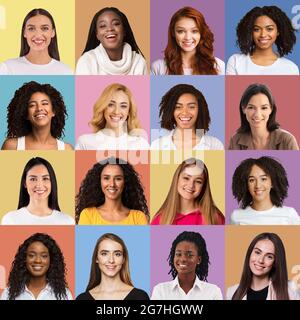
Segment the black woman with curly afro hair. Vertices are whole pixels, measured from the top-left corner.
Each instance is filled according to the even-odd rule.
[[[281,9],[276,6],[266,6],[262,7],[255,7],[248,12],[239,22],[236,29],[237,39],[237,45],[239,46],[241,53],[232,55],[227,62],[226,74],[231,75],[251,74],[264,75],[299,75],[299,69],[296,64],[283,56],[290,54],[296,42],[295,30],[289,18]],[[273,51],[273,45],[277,47],[277,51]]]
[[[72,296],[66,281],[66,268],[62,252],[55,240],[47,234],[41,233],[35,233],[28,238],[20,245],[13,261],[8,280],[8,287],[2,292],[1,300],[73,300]]]
[[[33,81],[23,84],[15,93],[7,108],[7,137],[2,146],[2,150],[73,150],[73,146],[58,139],[64,135],[64,128],[67,115],[66,107],[61,93],[49,84],[41,84]]]
[[[235,170],[232,180],[232,190],[234,198],[236,198],[241,208],[232,211],[231,220],[232,224],[243,225],[277,225],[300,224],[300,218],[296,210],[291,207],[283,206],[283,202],[287,197],[289,184],[286,171],[280,162],[268,156],[263,156],[259,158],[249,158],[242,161]]]
[[[77,223],[85,225],[144,225],[148,223],[149,219],[149,212],[142,184],[138,174],[135,170],[132,165],[121,159],[112,157],[95,164],[88,172],[81,184],[79,192],[76,198],[76,207],[75,214]]]
[[[180,233],[173,242],[168,259],[171,273],[173,280],[168,282],[160,283],[154,287],[152,294],[151,299],[156,300],[223,300],[222,293],[219,287],[213,284],[207,283],[208,271],[210,262],[205,240],[199,232],[185,231]]]

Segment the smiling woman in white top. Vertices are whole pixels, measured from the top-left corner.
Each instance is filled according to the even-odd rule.
[[[8,60],[0,64],[0,75],[57,75],[64,75],[73,73],[70,67],[59,61],[60,59],[58,48],[57,33],[53,17],[47,10],[39,8],[30,11],[24,19],[21,34],[21,42],[20,57],[18,58]]]
[[[261,233],[252,240],[247,250],[242,273],[240,283],[228,288],[226,295],[226,300],[300,300],[300,294],[296,287],[298,285],[292,281],[288,281],[287,263],[284,245],[282,241],[278,235],[274,233]]]
[[[159,149],[164,150],[189,149],[200,150],[223,150],[224,146],[220,140],[212,136],[207,135],[206,133],[209,129],[210,117],[207,103],[205,98],[201,92],[193,86],[189,84],[178,84],[171,88],[161,99],[160,106],[159,115],[161,119],[161,126],[163,129],[170,130],[168,134],[157,139],[152,142],[151,148],[155,150]]]
[[[292,224],[300,224],[300,218],[294,208],[283,206],[283,200],[287,197],[289,185],[286,172],[283,166],[277,161],[270,157],[264,156],[257,159],[250,158],[242,161],[235,171],[232,180],[232,191],[234,196],[240,204],[241,208],[234,210],[231,216],[231,220],[232,224],[248,225],[272,225],[281,224],[285,225]]]
[[[256,7],[249,11],[240,21],[237,27],[237,43],[240,49],[241,53],[232,55],[229,59],[227,64],[226,71],[226,75],[299,75],[299,69],[296,64],[283,56],[291,53],[296,42],[295,30],[290,20],[284,12],[279,8],[275,6],[266,6],[262,7]],[[273,45],[277,46],[277,52],[274,52]]]
[[[225,66],[224,62],[213,55],[214,47],[213,49],[214,36],[206,22],[202,13],[191,7],[184,7],[175,12],[171,19],[168,30],[168,42],[164,52],[164,59],[161,59],[154,62],[151,67],[151,74],[158,75],[200,75],[210,75],[225,74]]]
[[[41,233],[35,233],[25,240],[19,247],[14,259],[8,280],[8,286],[3,292],[1,296],[1,300],[71,300],[73,299],[70,291],[67,286],[66,277],[66,267],[63,254],[60,248],[54,239],[47,234]]]
[[[57,184],[55,173],[53,168],[48,161],[40,157],[36,157],[29,160],[25,166],[21,177],[18,210],[9,212],[2,217],[2,224],[5,225],[60,225],[67,225],[75,223],[73,218],[64,213],[60,212],[60,208],[58,203]]]
[[[151,300],[223,300],[221,289],[213,284],[208,283],[207,280],[209,265],[209,255],[207,251],[205,240],[200,233],[194,232],[184,231],[176,237],[172,244],[172,245],[168,259],[170,267],[171,267],[170,272],[174,280],[167,282],[157,284],[154,288],[152,293]]]
[[[99,75],[142,75],[147,74],[147,68],[145,60],[142,53],[137,44],[132,30],[126,15],[118,9],[114,7],[106,7],[97,12],[93,18],[90,27],[87,42],[83,52],[77,63],[76,70],[76,74]]]
[[[145,133],[141,128],[137,115],[137,109],[132,97],[132,94],[126,86],[117,83],[113,83],[105,88],[95,104],[93,112],[93,117],[89,123],[94,130],[94,133],[81,135],[78,139],[75,149],[80,150],[145,150],[149,149],[149,145],[146,139],[142,138]]]

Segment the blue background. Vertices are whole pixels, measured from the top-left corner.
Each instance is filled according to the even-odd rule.
[[[25,82],[35,81],[39,83],[44,84],[48,83],[61,93],[63,97],[66,108],[67,108],[68,118],[66,119],[65,130],[64,129],[65,136],[60,139],[71,144],[74,146],[74,122],[75,124],[74,115],[75,96],[74,89],[74,76],[0,76],[0,140],[1,146],[5,139],[7,130],[7,107],[14,95],[16,90],[20,88]]]
[[[95,245],[99,237],[105,233],[113,233],[122,238],[129,252],[129,263],[131,279],[135,287],[146,291],[150,296],[150,228],[146,226],[77,226],[75,231],[76,237],[75,246],[76,250],[75,255],[75,290],[76,296],[85,291],[89,279],[92,256]]]
[[[225,5],[225,15],[226,37],[226,46],[225,51],[226,63],[228,59],[232,54],[240,52],[239,47],[236,46],[236,28],[238,23],[246,13],[256,6],[266,6],[275,5],[285,12],[290,19],[296,20],[297,24],[293,27],[299,30],[296,33],[297,41],[292,53],[286,56],[289,60],[290,59],[300,67],[300,32],[300,0],[284,0],[286,1],[278,0],[264,0],[248,1],[226,0]],[[297,13],[292,13],[292,8],[297,5],[299,6]]]
[[[178,84],[190,84],[194,86],[203,93],[208,105],[211,121],[208,134],[216,137],[224,143],[225,121],[224,113],[225,103],[225,76],[155,76],[151,76],[151,129],[160,129],[159,106],[161,99],[166,92],[172,87]],[[152,133],[151,137],[151,141],[159,137],[158,135]]]

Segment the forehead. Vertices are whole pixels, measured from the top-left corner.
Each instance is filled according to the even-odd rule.
[[[268,239],[264,239],[259,241],[255,244],[254,248],[257,248],[261,250],[262,252],[275,254],[275,249],[274,245],[272,241]]]
[[[49,96],[46,94],[42,92],[36,92],[32,94],[30,98],[30,102],[32,100],[50,100]]]
[[[48,252],[48,248],[41,242],[40,241],[36,241],[34,242],[33,242],[28,246],[27,251],[46,252]]]
[[[123,172],[122,168],[118,165],[114,164],[115,165],[108,164],[107,167],[106,165],[102,171],[102,175],[122,175],[122,176],[124,175]]]
[[[129,98],[127,94],[122,90],[117,90],[113,92],[112,92],[110,100],[120,101],[123,102],[127,102],[127,103],[129,102]]]
[[[186,174],[192,176],[200,176],[202,175],[204,170],[200,167],[196,165],[193,165],[185,167],[183,171],[182,170],[182,174]]]
[[[117,19],[120,21],[122,21],[121,17],[116,13],[114,11],[108,10],[104,12],[100,15],[99,16],[97,20],[97,24],[98,23],[102,21],[109,21]]]
[[[192,103],[190,102],[196,103],[198,102],[196,97],[194,97],[196,96],[190,93],[185,93],[178,97],[177,103]]]
[[[175,24],[175,27],[189,28],[193,28],[197,27],[197,25],[195,19],[186,17],[181,17],[183,18],[179,18]]]
[[[106,250],[111,251],[117,251],[115,250],[123,251],[121,244],[113,240],[109,239],[105,239],[100,242],[98,247],[98,251]]]
[[[34,16],[28,19],[26,23],[26,27],[28,25],[52,25],[51,21],[47,16],[39,14],[39,15]]]
[[[175,250],[182,251],[192,251],[197,252],[198,250],[198,249],[195,243],[187,241],[182,241],[180,242],[176,245],[176,246]]]
[[[253,165],[251,168],[249,175],[252,176],[268,175],[263,169],[256,165]]]
[[[32,175],[49,175],[48,169],[42,164],[37,165],[33,166],[29,171],[28,169],[27,176]]]
[[[276,27],[276,23],[268,16],[264,15],[263,16],[259,16],[255,21],[254,24],[260,26],[275,25]]]
[[[268,104],[269,106],[270,102],[268,98],[265,94],[261,93],[257,93],[259,94],[256,94],[250,97],[249,102],[248,100],[248,104],[267,105],[265,104]]]

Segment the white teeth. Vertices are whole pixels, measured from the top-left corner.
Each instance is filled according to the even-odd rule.
[[[116,121],[121,121],[122,117],[111,116],[111,118],[110,116],[111,120],[115,121],[118,122]]]

